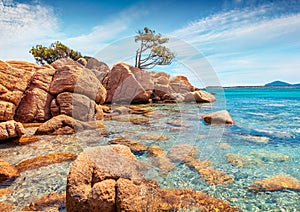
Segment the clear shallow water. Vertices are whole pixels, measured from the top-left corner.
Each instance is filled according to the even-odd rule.
[[[279,174],[288,174],[300,180],[300,89],[233,88],[225,89],[225,100],[223,94],[216,93],[218,102],[214,104],[194,104],[143,106],[160,113],[158,118],[149,118],[147,123],[134,124],[130,122],[110,121],[104,121],[109,136],[104,137],[95,131],[87,131],[70,136],[44,136],[41,141],[24,146],[20,146],[5,144],[0,144],[0,157],[13,164],[34,156],[56,152],[68,151],[79,154],[85,146],[105,145],[112,138],[122,136],[128,138],[135,138],[148,146],[153,145],[160,145],[166,152],[175,144],[190,144],[199,147],[200,151],[198,157],[203,160],[209,160],[213,162],[213,167],[234,177],[234,183],[229,185],[210,186],[200,178],[197,172],[189,168],[184,164],[176,164],[176,170],[170,172],[166,175],[162,176],[155,167],[147,172],[147,177],[157,179],[164,188],[190,188],[207,193],[218,198],[225,200],[236,207],[245,211],[300,211],[300,193],[292,191],[265,192],[259,193],[251,192],[246,188],[255,181]],[[23,172],[20,177],[8,187],[14,193],[0,197],[0,201],[4,200],[15,204],[19,210],[32,201],[50,192],[64,192],[68,172],[69,162]],[[210,126],[205,124],[199,116],[219,109],[227,109],[237,124],[233,126]],[[247,157],[254,163],[242,167],[233,165],[227,162],[225,154],[234,154]],[[171,132],[170,128],[174,127],[166,122],[173,120],[180,120],[189,126],[180,132]],[[171,136],[169,140],[156,141],[145,139],[144,134]],[[138,156],[140,160],[151,162],[146,153]],[[228,148],[219,148],[224,142]],[[131,117],[144,117],[140,115],[132,115]],[[226,102],[226,108],[222,101]]]

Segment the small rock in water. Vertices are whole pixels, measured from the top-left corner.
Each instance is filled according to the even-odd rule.
[[[234,124],[234,122],[228,111],[224,110],[220,111],[218,111],[210,114],[206,114],[202,116],[202,117],[206,123],[211,124]]]
[[[227,143],[220,143],[218,146],[219,149],[227,149],[231,146]]]
[[[280,174],[273,177],[264,179],[265,180],[261,180],[253,181],[255,182],[251,185],[249,187],[250,190],[261,191],[281,191],[287,189],[289,190],[300,191],[300,181],[295,178],[289,175],[284,174]]]

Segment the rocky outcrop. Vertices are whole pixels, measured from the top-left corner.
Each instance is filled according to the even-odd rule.
[[[103,113],[102,109],[99,105],[105,102],[106,96],[106,90],[91,69],[86,68],[79,63],[69,58],[64,58],[56,61],[50,65],[39,66],[35,64],[21,61],[10,61],[4,62],[0,61],[0,121],[12,120],[14,119],[22,123],[37,122],[44,122],[48,120],[52,117],[61,114],[65,114],[83,121],[90,121],[99,119],[103,119]]]
[[[108,74],[103,81],[103,84],[107,90],[107,94],[106,103],[117,102],[124,102],[129,104],[132,103],[148,103],[151,95],[152,94],[153,84],[150,80],[152,80],[147,77],[140,82],[136,79],[142,79],[144,75],[147,76],[149,75],[143,71],[128,65],[124,63],[119,63],[114,66]],[[151,85],[151,88],[145,88],[141,85]]]
[[[300,191],[300,181],[289,175],[281,174],[273,177],[267,178],[263,180],[258,180],[254,182],[250,187],[249,185],[249,189],[257,191],[276,191],[289,190]]]
[[[41,125],[39,127],[34,134],[39,135],[45,135],[72,134],[76,132],[77,131],[81,131],[85,129],[90,129],[98,127],[96,126],[76,120],[69,116],[65,115],[59,115],[52,118]]]
[[[9,180],[15,178],[19,176],[19,174],[18,170],[7,162],[1,159],[0,160],[0,183],[4,181]]]
[[[33,75],[35,71],[38,66],[34,64],[26,62],[18,62],[12,61],[4,62],[0,61],[0,121],[13,120],[16,110],[26,89],[28,86]]]
[[[150,211],[176,211],[180,209],[188,209],[193,208],[198,210],[211,211],[240,211],[221,200],[210,197],[205,194],[186,189],[170,190],[161,190],[160,185],[154,180],[145,180],[140,170],[140,163],[132,154],[127,146],[116,145],[91,148],[88,149],[79,155],[75,162],[72,164],[68,178],[67,186],[66,201],[67,211],[89,211],[93,212],[100,211],[121,211],[128,212],[143,211],[146,209]]]
[[[16,138],[21,137],[24,133],[25,135],[25,130],[22,124],[13,120],[9,121],[3,122],[0,123],[0,141],[5,140],[11,138]]]
[[[203,115],[202,117],[206,123],[211,124],[234,124],[234,122],[230,115],[228,111],[224,110],[220,111],[219,111],[209,114]]]

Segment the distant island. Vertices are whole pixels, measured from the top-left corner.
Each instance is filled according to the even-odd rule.
[[[248,85],[232,86],[223,86],[225,87],[219,86],[207,86],[206,89],[211,89],[228,88],[258,88],[275,87],[292,87],[300,87],[300,83],[296,84],[292,84],[285,82],[277,80],[270,83],[268,83],[264,85]]]
[[[285,86],[283,87],[288,86],[300,86],[300,82],[299,84],[291,84],[286,82],[280,81],[274,81],[272,82],[264,85],[267,87],[272,87],[277,86],[275,87],[280,87]]]

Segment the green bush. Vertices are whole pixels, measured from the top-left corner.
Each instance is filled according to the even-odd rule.
[[[74,60],[77,60],[83,56],[78,52],[73,50],[61,43],[61,42],[58,41],[53,43],[48,47],[47,47],[40,45],[36,45],[34,48],[33,46],[29,52],[30,53],[31,53],[35,59],[38,64],[42,65],[46,63],[50,64],[58,59],[63,58],[70,58]]]

